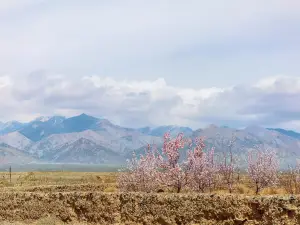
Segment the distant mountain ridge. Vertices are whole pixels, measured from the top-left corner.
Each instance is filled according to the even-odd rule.
[[[3,134],[4,134],[20,130],[23,126],[24,126],[26,125],[17,121],[9,121],[11,122],[3,123],[1,121],[0,126],[0,135]]]
[[[192,134],[193,130],[191,128],[187,127],[183,127],[179,126],[170,125],[168,126],[163,126],[152,128],[148,127],[140,128],[139,131],[145,134],[149,134],[150,135],[159,137],[163,136],[166,132],[171,132],[169,133],[173,136],[179,133],[183,133],[188,136]]]
[[[296,131],[282,129],[280,128],[266,128],[269,130],[273,130],[281,133],[288,136],[295,138],[300,139],[300,133],[294,132]]]
[[[300,134],[294,131],[286,130],[279,128],[264,128],[256,126],[251,126],[244,129],[236,129],[225,126],[219,127],[213,124],[205,128],[194,130],[188,127],[171,125],[155,127],[145,127],[136,129],[119,126],[112,123],[108,120],[103,118],[98,118],[84,114],[68,118],[61,116],[40,117],[28,123],[22,123],[15,121],[0,124],[0,159],[3,158],[6,163],[13,162],[17,162],[24,163],[41,161],[46,162],[98,164],[104,163],[123,164],[127,158],[131,156],[132,152],[143,153],[147,144],[156,144],[159,149],[162,145],[162,137],[165,132],[169,132],[173,137],[181,132],[186,136],[193,138],[200,136],[205,137],[206,146],[214,146],[217,152],[225,151],[226,147],[224,140],[229,141],[234,133],[236,137],[236,142],[233,151],[240,156],[245,157],[247,151],[258,145],[268,148],[273,148],[277,150],[279,156],[289,164],[300,158]]]

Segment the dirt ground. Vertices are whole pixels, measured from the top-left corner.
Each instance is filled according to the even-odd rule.
[[[53,224],[76,223],[117,224],[250,224],[300,224],[300,210],[299,212],[300,201],[299,197],[291,198],[275,196],[261,197],[252,197],[232,195],[202,194],[168,194],[122,193],[86,192],[55,192],[51,193],[31,192],[2,192],[0,195],[0,220],[13,223],[20,222],[31,224]]]
[[[255,196],[247,192],[230,194],[220,192],[200,194],[192,193],[184,193],[180,194],[172,193],[119,193],[116,186],[116,173],[79,173],[57,172],[36,172],[34,173],[14,173],[11,182],[7,179],[6,174],[2,174],[0,193],[0,224],[21,225],[25,224],[46,225],[69,224],[80,225],[89,224],[187,224],[236,225],[240,224],[251,225],[255,224],[282,225],[292,225],[300,224],[300,196],[292,196],[285,194]]]

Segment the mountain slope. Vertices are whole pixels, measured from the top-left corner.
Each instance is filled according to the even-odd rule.
[[[89,129],[96,124],[99,120],[99,119],[85,114],[81,114],[81,115],[69,118],[63,121],[63,132],[67,133],[76,132],[80,132]]]
[[[53,156],[63,145],[72,143],[81,138],[83,138],[91,140],[96,142],[97,143],[101,143],[101,141],[104,137],[93,131],[89,130],[86,130],[88,131],[69,133],[57,134],[53,134],[37,142],[35,142],[25,148],[25,150],[31,154],[43,159],[47,160]]]
[[[92,141],[84,138],[80,138],[80,139],[70,144],[67,144],[63,146],[58,150],[56,155],[51,160],[55,162],[74,163],[82,163],[91,164],[108,163],[119,162],[123,159],[120,155],[109,149],[101,145],[98,145]]]
[[[14,148],[13,147],[3,143],[1,143],[0,146],[0,160],[1,164],[25,164],[35,162],[39,161],[38,160],[25,153]]]
[[[20,130],[20,134],[21,133],[28,138],[33,141],[39,141],[46,137],[51,136],[49,135],[56,134],[71,133],[80,132],[91,129],[100,131],[105,129],[101,127],[104,124],[112,124],[108,121],[104,119],[99,119],[85,114],[81,114],[81,115],[68,118],[63,117],[59,116],[55,116],[50,118],[39,118],[31,122],[26,126]]]
[[[236,138],[235,144],[232,151],[244,153],[247,149],[251,149],[259,146],[262,148],[270,148],[277,149],[279,153],[283,156],[300,155],[300,144],[299,140],[293,138],[280,133],[276,131],[270,130],[260,127],[248,127],[242,130],[238,130],[230,128],[218,127],[211,127],[194,132],[193,136],[205,136],[208,144],[215,146],[217,151],[226,150],[228,144],[233,134],[235,134]]]
[[[186,136],[192,138],[201,136],[205,138],[205,141],[208,147],[214,146],[217,154],[228,150],[228,144],[233,134],[235,134],[236,138],[235,144],[232,149],[234,153],[239,155],[245,159],[248,150],[252,149],[259,145],[262,149],[271,148],[276,149],[280,158],[285,159],[288,164],[300,157],[300,138],[298,133],[281,129],[267,129],[257,126],[251,126],[244,129],[235,129],[225,126],[220,127],[212,125],[202,129],[194,130],[188,127],[172,126],[162,126],[154,128],[146,127],[138,129],[128,128],[116,125],[103,118],[99,119],[82,113],[81,115],[68,118],[58,116],[48,117],[40,117],[26,124],[18,123],[0,123],[0,127],[13,130],[21,127],[19,131],[15,131],[0,135],[0,143],[3,143],[17,150],[23,151],[24,157],[30,155],[43,161],[85,163],[124,162],[125,158],[131,157],[133,151],[135,150],[139,153],[143,153],[147,144],[154,144],[161,149],[163,139],[162,137],[165,132],[170,132],[172,137],[181,132]],[[187,148],[180,153],[185,156]]]
[[[290,137],[300,139],[300,133],[294,132],[296,131],[282,129],[280,128],[266,128],[269,130],[273,130],[285,135],[290,136]]]
[[[170,125],[168,126],[160,126],[152,129],[149,127],[145,127],[137,129],[142,133],[147,134],[152,136],[161,137],[167,132],[170,132],[170,135],[173,136],[177,135],[179,133],[184,133],[184,135],[188,136],[192,134],[193,132],[193,130],[192,129],[188,127],[183,127]]]
[[[82,138],[90,140],[98,145],[104,146],[119,154],[124,154],[128,151],[141,147],[149,143],[157,143],[161,142],[161,138],[144,135],[137,133],[129,133],[125,136],[120,136],[112,134],[108,132],[98,132],[91,130],[86,130],[82,132],[77,132],[61,134],[54,134],[47,137],[26,147],[25,151],[42,159],[46,160],[50,160],[53,155],[57,153],[62,146],[68,144],[72,143]],[[120,131],[119,135],[124,133]]]
[[[28,146],[32,144],[33,142],[20,133],[18,132],[13,132],[11,133],[10,133],[3,135],[0,136],[0,143],[4,143],[9,145],[15,148],[20,149],[24,149]]]
[[[231,139],[234,134],[236,139],[232,148],[234,154],[238,155],[242,164],[246,163],[248,150],[258,148],[263,150],[266,149],[275,149],[281,161],[281,166],[285,167],[289,164],[294,164],[299,157],[300,159],[300,141],[296,139],[273,130],[269,130],[261,127],[248,127],[242,130],[239,130],[227,127],[219,127],[212,125],[208,127],[203,129],[199,129],[193,132],[189,137],[193,139],[197,137],[204,137],[207,148],[214,147],[216,154],[222,154],[222,152],[228,152],[229,148],[228,146]],[[146,146],[145,146],[135,149],[136,154],[143,154]],[[180,150],[181,156],[185,156],[188,148]],[[129,153],[126,156],[126,158],[130,158],[133,154]],[[157,146],[160,150],[162,148],[162,144],[158,144]]]
[[[62,133],[64,128],[63,123],[65,119],[64,117],[59,116],[55,116],[47,119],[43,118],[39,118],[31,122],[25,126],[20,130],[20,133],[27,137],[29,139],[33,141],[38,141],[52,134],[57,133]]]
[[[26,125],[17,121],[9,121],[11,122],[4,123],[0,123],[0,135],[8,134],[8,133],[17,131],[21,129]]]

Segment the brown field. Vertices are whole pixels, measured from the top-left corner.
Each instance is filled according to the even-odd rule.
[[[0,173],[0,224],[20,225],[25,224],[45,225],[68,224],[80,225],[87,224],[229,224],[243,224],[247,225],[258,224],[300,224],[300,196],[294,196],[292,199],[283,185],[263,190],[260,196],[255,196],[253,186],[246,176],[242,176],[234,187],[234,193],[230,194],[222,184],[210,193],[199,194],[186,191],[180,194],[169,193],[173,190],[167,190],[163,193],[119,193],[116,185],[117,173],[69,172],[25,172],[23,173],[12,173],[11,182],[8,173]]]

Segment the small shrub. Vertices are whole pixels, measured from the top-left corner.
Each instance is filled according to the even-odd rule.
[[[104,189],[103,192],[116,192],[117,190],[117,188],[115,187],[108,187]]]
[[[247,185],[241,184],[237,184],[239,185],[236,185],[234,189],[236,193],[241,194],[249,194],[247,195],[253,194],[253,190],[246,186]]]
[[[281,186],[285,188],[286,191],[290,194],[300,194],[300,165],[298,164],[294,167],[289,166],[289,169],[280,175],[280,182]]]
[[[274,187],[269,187],[267,188],[266,188],[261,191],[261,195],[283,195],[287,194],[287,192],[284,188]]]
[[[43,218],[37,221],[36,224],[37,225],[59,225],[63,224],[62,222],[55,217],[50,217],[52,216],[44,218]]]

